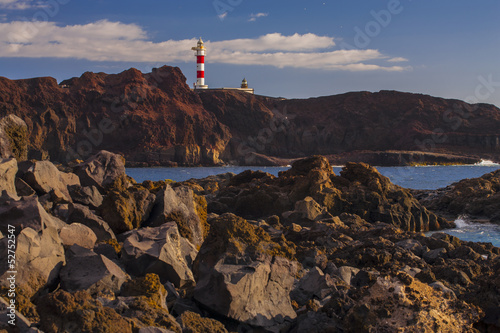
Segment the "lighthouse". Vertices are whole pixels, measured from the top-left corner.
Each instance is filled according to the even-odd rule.
[[[208,89],[208,85],[205,85],[205,70],[204,66],[205,58],[205,49],[204,44],[201,38],[201,36],[196,47],[192,47],[192,50],[196,51],[195,55],[197,59],[197,80],[193,87],[196,89]]]

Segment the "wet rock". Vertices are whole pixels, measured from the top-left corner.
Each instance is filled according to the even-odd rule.
[[[13,157],[19,161],[24,161],[27,159],[28,145],[28,128],[26,123],[20,118],[12,114],[0,119],[0,159]]]
[[[92,251],[81,247],[77,245],[74,245],[69,248],[67,256],[67,264],[60,270],[61,287],[65,290],[71,292],[82,290],[87,290],[91,295],[102,294],[113,294],[119,291],[123,283],[129,278],[126,273],[116,264],[105,256],[96,254]]]
[[[43,226],[51,227],[55,229],[60,229],[66,225],[63,221],[47,213],[40,203],[37,197],[24,197],[18,200],[4,196],[0,198],[0,224],[6,227],[7,223],[16,227],[17,232],[24,228],[29,227],[38,232],[38,231],[42,230]]]
[[[105,241],[111,239],[117,239],[114,233],[110,227],[102,218],[98,216],[94,213],[87,207],[83,205],[77,204],[71,204],[69,208],[69,212],[68,223],[80,223],[90,228],[94,232],[97,237],[97,241]]]
[[[197,246],[201,245],[205,236],[208,231],[208,226],[206,221],[207,211],[207,204],[205,198],[194,194],[193,190],[185,186],[173,187],[167,184],[166,187],[158,192],[153,210],[150,218],[146,225],[156,227],[168,222],[175,221],[178,226],[180,234],[184,237],[190,240],[190,242]]]
[[[16,175],[18,170],[17,163],[16,159],[0,159],[0,195],[5,190],[10,196],[17,197],[17,192],[15,184]]]
[[[120,155],[116,154],[103,150],[91,157],[81,164],[75,167],[74,173],[78,175],[82,186],[96,186],[100,192],[104,193],[113,183],[117,179],[125,176],[125,159]]]
[[[37,305],[37,309],[40,314],[40,328],[45,332],[73,332],[77,333],[90,332],[131,333],[133,332],[133,326],[130,320],[122,317],[114,310],[108,307],[102,305],[102,303],[92,298],[88,292],[84,291],[80,291],[72,293],[62,290],[42,296]]]
[[[82,224],[78,223],[73,223],[64,227],[60,230],[59,235],[64,245],[69,247],[75,244],[88,249],[93,249],[97,240],[97,237],[93,231],[88,227]]]
[[[95,186],[91,186],[83,187],[79,185],[72,185],[67,187],[73,202],[81,204],[87,206],[92,209],[96,209],[101,205],[103,201],[103,197]]]
[[[181,287],[194,284],[194,277],[186,261],[186,253],[182,253],[180,240],[181,238],[175,222],[171,222],[155,228],[142,228],[138,230],[134,230],[124,235],[126,238],[123,244],[122,253],[122,260],[126,266],[128,272],[132,275],[137,276],[141,276],[147,273],[155,273],[159,275],[163,282],[170,281],[174,283],[177,287]]]

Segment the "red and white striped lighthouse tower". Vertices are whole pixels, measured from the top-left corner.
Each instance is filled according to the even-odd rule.
[[[196,55],[197,59],[197,80],[193,87],[196,89],[207,89],[209,85],[205,85],[205,70],[204,66],[205,58],[205,49],[204,44],[201,38],[201,36],[196,47],[192,47],[192,50],[196,51],[195,57]]]

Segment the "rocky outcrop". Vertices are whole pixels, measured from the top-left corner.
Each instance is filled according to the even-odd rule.
[[[317,156],[294,162],[291,169],[281,173],[277,178],[269,174],[247,171],[231,179],[227,187],[220,189],[209,201],[209,210],[218,213],[230,211],[243,216],[253,218],[272,215],[280,215],[290,223],[304,223],[324,219],[330,219],[343,213],[356,214],[367,221],[372,222],[380,221],[396,225],[404,230],[417,231],[436,230],[450,226],[449,222],[429,211],[416,200],[409,191],[391,183],[387,177],[383,176],[374,168],[365,164],[348,163],[339,176],[334,174],[330,165],[326,158]]]
[[[500,169],[477,178],[469,179],[465,179],[450,185],[445,188],[429,191],[413,191],[422,204],[431,210],[439,212],[456,218],[460,215],[466,215],[473,219],[488,219],[496,223],[500,222]]]

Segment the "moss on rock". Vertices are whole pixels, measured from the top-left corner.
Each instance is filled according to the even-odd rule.
[[[203,318],[198,314],[190,311],[186,311],[180,316],[179,320],[183,329],[183,333],[226,333],[228,332],[222,323],[216,320],[208,318]]]

